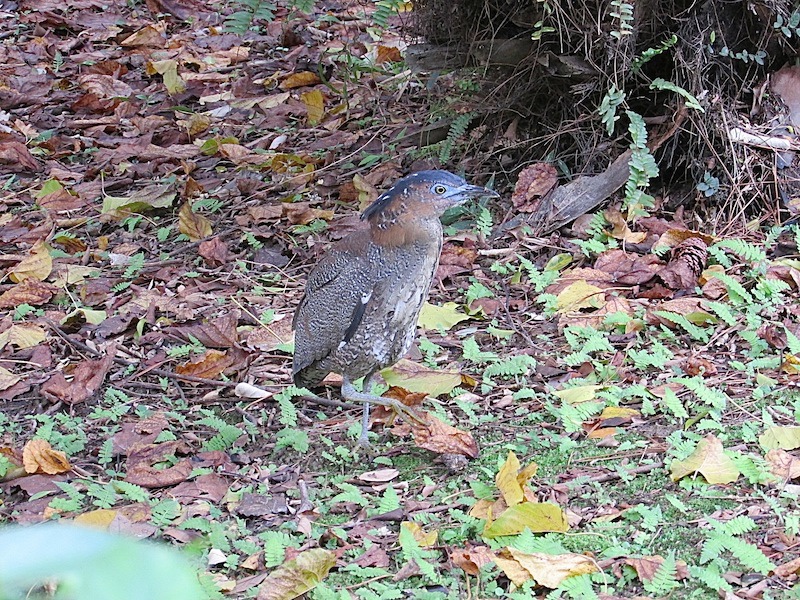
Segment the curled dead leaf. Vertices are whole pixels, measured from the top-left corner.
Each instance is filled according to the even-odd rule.
[[[43,439],[35,438],[26,443],[23,449],[23,465],[26,472],[30,474],[41,473],[53,475],[70,471],[71,467],[65,453],[53,449],[49,442]]]
[[[448,425],[429,413],[425,413],[425,425],[412,424],[412,433],[417,446],[439,454],[459,454],[472,458],[476,458],[479,452],[477,444],[471,434]]]

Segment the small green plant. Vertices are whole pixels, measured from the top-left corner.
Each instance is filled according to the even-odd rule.
[[[707,170],[703,177],[703,181],[697,184],[696,189],[703,194],[703,196],[708,198],[716,194],[719,190],[720,183],[718,178],[712,175]]]
[[[271,22],[275,17],[275,11],[277,7],[274,3],[262,0],[233,0],[232,5],[237,9],[225,19],[224,26],[226,30],[234,34],[243,35],[252,28],[255,27],[258,21],[262,21]]]
[[[450,125],[446,139],[441,144],[439,152],[439,157],[442,163],[446,163],[450,160],[452,151],[455,145],[465,134],[471,122],[475,116],[473,112],[467,112],[456,117]]]
[[[633,28],[634,16],[633,12],[634,8],[633,5],[623,0],[613,0],[610,4],[612,8],[608,15],[618,22],[618,28],[609,32],[611,36],[618,40],[625,36],[633,34]]]
[[[788,19],[786,19],[780,14],[777,15],[776,20],[773,24],[773,27],[781,32],[785,37],[790,38],[794,35],[800,37],[800,10],[796,9],[789,15]]]
[[[635,73],[641,70],[642,66],[657,56],[671,49],[676,44],[678,40],[677,36],[674,34],[654,48],[649,48],[643,52],[640,56],[635,58],[632,63],[631,68]]]

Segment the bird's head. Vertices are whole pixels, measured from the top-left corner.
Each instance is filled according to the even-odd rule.
[[[364,212],[361,218],[368,221],[371,226],[386,231],[396,226],[401,226],[405,223],[411,224],[422,219],[437,219],[448,209],[463,203],[470,199],[482,197],[500,197],[495,191],[479,186],[469,184],[462,178],[444,170],[428,170],[414,173],[401,179],[391,188],[379,196]]]

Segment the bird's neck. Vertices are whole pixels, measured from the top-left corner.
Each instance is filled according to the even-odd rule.
[[[375,244],[386,247],[398,247],[422,244],[440,244],[443,232],[441,223],[438,217],[418,216],[405,214],[397,216],[395,219],[372,222],[370,228],[370,237]]]

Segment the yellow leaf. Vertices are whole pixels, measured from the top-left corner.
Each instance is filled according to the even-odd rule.
[[[483,534],[486,538],[493,538],[501,536],[519,534],[527,528],[535,533],[542,532],[566,532],[569,528],[566,516],[560,507],[551,503],[542,503],[524,502],[509,508],[500,515],[490,524],[488,522]]]
[[[573,553],[563,554],[525,553],[510,547],[508,551],[511,555],[523,568],[529,572],[534,580],[540,585],[554,590],[566,579],[570,577],[592,573],[599,570],[595,563],[587,556]]]
[[[626,418],[635,417],[640,415],[639,411],[634,409],[629,408],[609,406],[605,408],[600,415],[599,419],[604,420],[612,418]]]
[[[764,433],[759,436],[759,442],[762,448],[766,450],[775,449],[792,450],[800,447],[800,427],[782,427],[774,426],[768,428]]]
[[[106,509],[97,509],[76,516],[73,521],[78,524],[85,525],[101,529],[107,529],[118,513],[116,510]]]
[[[182,205],[179,211],[179,231],[187,236],[193,242],[206,238],[212,235],[213,231],[210,221],[202,215],[193,212],[188,202]]]
[[[593,400],[596,396],[596,392],[604,386],[599,385],[586,385],[582,386],[578,386],[556,391],[552,393],[566,403],[572,405]]]
[[[147,70],[149,74],[156,72],[162,75],[165,86],[169,94],[173,95],[184,91],[186,87],[185,81],[180,76],[177,71],[177,61],[170,59],[147,63]]]
[[[27,256],[8,273],[10,279],[14,282],[20,282],[26,279],[31,278],[43,281],[50,273],[52,269],[52,258],[49,252],[49,248],[43,240],[38,240],[31,248]]]
[[[572,254],[566,253],[561,253],[554,256],[548,261],[543,270],[546,271],[559,271],[570,264],[572,262],[573,258]]]
[[[54,450],[49,443],[45,439],[35,438],[26,443],[23,449],[23,465],[27,473],[31,474],[38,473],[43,473],[52,475],[69,471],[71,466],[66,456],[63,452]]]
[[[410,521],[401,522],[401,527],[408,530],[421,547],[430,547],[436,544],[438,537],[438,530],[434,530],[426,533],[418,523]]]
[[[442,330],[450,330],[453,326],[462,321],[468,320],[470,317],[458,309],[458,305],[453,302],[447,302],[440,306],[435,306],[425,301],[418,319],[418,325],[423,329],[439,331]]]
[[[741,474],[731,458],[724,454],[724,451],[721,440],[710,434],[700,441],[692,454],[686,459],[682,461],[675,460],[670,464],[671,480],[676,481],[688,475],[701,474],[709,484],[724,484],[736,481]]]
[[[300,98],[307,110],[307,121],[308,125],[313,126],[321,122],[324,116],[324,97],[321,91],[317,89],[301,93]]]
[[[259,588],[257,600],[291,600],[311,590],[323,580],[336,562],[336,554],[328,550],[316,548],[302,552],[293,559],[288,561],[269,575]]]
[[[578,280],[566,287],[557,295],[557,312],[561,313],[581,310],[585,308],[601,308],[605,303],[605,294],[603,289],[594,285],[588,283],[584,280]]]
[[[17,383],[21,378],[15,374],[8,370],[3,367],[0,367],[0,391],[5,390],[11,387]]]
[[[425,393],[431,396],[438,396],[449,393],[462,382],[460,373],[453,371],[442,371],[432,369],[405,359],[401,359],[394,365],[381,371],[381,375],[389,386],[396,386],[412,392]]]
[[[513,452],[509,451],[507,458],[505,462],[498,472],[495,479],[496,484],[505,501],[507,506],[511,507],[520,503],[524,500],[524,492],[517,478],[517,476],[521,466],[519,460]]]
[[[46,340],[46,333],[44,329],[37,325],[26,323],[19,323],[12,326],[0,334],[0,349],[10,344],[20,349],[24,349],[34,347]]]
[[[532,579],[530,572],[521,565],[518,561],[500,556],[496,556],[494,561],[507,577],[516,587],[520,587],[524,584]]]

